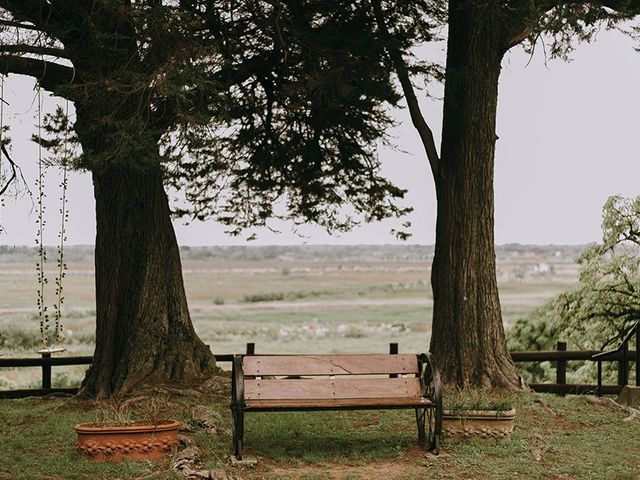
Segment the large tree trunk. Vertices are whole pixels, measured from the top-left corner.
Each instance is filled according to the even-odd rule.
[[[105,397],[128,393],[140,385],[163,383],[186,384],[203,380],[215,371],[215,360],[209,348],[197,337],[190,320],[184,288],[178,246],[170,219],[170,213],[159,166],[127,165],[123,162],[93,174],[97,228],[95,259],[97,322],[94,361],[82,385],[81,394],[94,397]]]
[[[518,374],[507,350],[497,286],[494,241],[494,171],[495,128],[498,88],[501,59],[506,49],[501,34],[497,2],[479,3],[466,0],[451,0],[449,10],[449,32],[446,74],[441,164],[435,178],[438,204],[435,254],[432,271],[434,306],[433,331],[430,348],[439,362],[445,383],[462,387],[476,386],[517,388],[519,384]]]

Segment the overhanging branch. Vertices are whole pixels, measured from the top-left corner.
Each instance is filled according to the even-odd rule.
[[[600,6],[608,8],[619,13],[640,14],[640,0],[541,0],[533,3],[535,10],[541,14],[553,10],[554,8],[566,5],[585,5]],[[527,0],[519,0],[511,7],[515,10],[529,11],[532,4]]]
[[[5,22],[16,23],[17,28],[29,28],[31,23],[34,25],[30,29],[42,32],[54,38],[59,38],[59,34],[65,31],[67,21],[64,17],[65,12],[63,13],[57,4],[54,8],[50,0],[0,0],[0,7],[11,14],[11,18],[4,18]],[[66,0],[70,7],[77,2],[70,0]],[[29,22],[25,26],[24,22]]]
[[[8,189],[12,182],[18,182],[18,173],[26,189],[27,193],[31,196],[31,192],[25,179],[21,169],[11,158],[7,150],[5,145],[0,145],[0,162],[2,153],[8,161],[11,167],[12,173],[11,177],[4,186],[0,186],[0,196],[2,196]]]
[[[51,56],[61,58],[68,58],[67,54],[62,48],[47,47],[25,44],[8,44],[6,45],[0,45],[0,53],[17,53],[21,54],[25,53]]]
[[[409,72],[401,53],[392,38],[385,23],[384,17],[379,0],[372,0],[372,4],[377,25],[381,35],[384,41],[387,52],[397,74],[408,106],[412,122],[419,135],[427,155],[434,178],[437,177],[440,162],[432,131],[425,120],[423,116],[411,81]]]
[[[640,0],[603,0],[599,1],[595,0],[560,0],[556,1],[556,5],[567,4],[588,4],[596,6],[599,5],[603,6],[620,13],[627,12],[631,13],[633,12],[640,13]]]
[[[0,55],[0,73],[7,74],[11,73],[30,76],[38,80],[41,86],[52,93],[60,94],[60,87],[69,86],[73,83],[75,76],[75,70],[70,67],[47,61],[10,55]]]
[[[15,20],[20,21],[24,20],[33,23],[37,25],[44,20],[51,18],[54,12],[50,3],[45,0],[0,0],[0,7],[11,13]]]
[[[0,145],[1,153],[4,153],[8,161],[12,171],[12,176],[8,180],[4,186],[0,185],[0,196],[2,196],[7,190],[11,184],[17,177],[17,172],[16,165],[13,161],[8,154],[4,145]]]
[[[38,30],[38,27],[35,25],[22,23],[17,21],[0,19],[0,26],[13,27],[21,29],[32,30]]]

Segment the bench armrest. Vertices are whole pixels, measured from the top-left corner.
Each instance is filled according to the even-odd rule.
[[[435,357],[430,353],[423,353],[419,355],[420,378],[423,396],[429,398],[434,405],[435,413],[435,431],[438,437],[441,431],[442,425],[443,405],[441,380],[440,373],[437,367]],[[439,446],[438,444],[435,449],[438,450]]]
[[[231,408],[237,408],[244,409],[245,405],[244,398],[244,378],[242,356],[240,355],[234,355],[232,367],[232,397]]]
[[[430,353],[423,353],[419,355],[420,375],[421,383],[423,390],[423,394],[428,394],[433,396],[432,400],[436,403],[442,404],[442,391],[440,373],[436,364],[435,357]]]

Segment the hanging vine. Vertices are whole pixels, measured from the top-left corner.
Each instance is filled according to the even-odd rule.
[[[44,215],[45,209],[44,200],[45,196],[44,189],[44,164],[42,156],[42,94],[40,86],[36,84],[38,129],[38,171],[37,186],[38,192],[37,196],[38,228],[35,241],[38,252],[38,260],[36,267],[38,285],[37,296],[37,300],[38,316],[40,324],[40,331],[42,342],[42,347],[45,348],[49,345],[49,317],[47,305],[45,303],[45,286],[48,282],[45,270],[45,264],[47,259],[43,236],[46,222]]]
[[[67,202],[68,172],[68,164],[71,157],[70,151],[69,118],[68,114],[69,104],[68,99],[65,104],[65,109],[63,126],[64,128],[64,139],[62,149],[61,162],[62,166],[61,195],[60,199],[61,203],[60,212],[61,216],[60,229],[58,235],[59,240],[57,253],[58,253],[57,265],[58,269],[58,274],[55,280],[56,288],[55,292],[56,296],[56,301],[54,305],[54,326],[55,340],[56,344],[60,344],[64,342],[61,306],[64,302],[63,287],[63,280],[66,275],[67,266],[64,257],[64,246],[67,239],[66,234],[66,226],[69,214]]]
[[[64,108],[58,106],[53,114],[42,115],[42,104],[39,102],[39,111],[38,132],[31,137],[38,144],[39,152],[39,180],[38,185],[40,202],[38,203],[39,223],[38,238],[36,242],[43,260],[38,264],[39,272],[39,283],[38,304],[43,342],[43,348],[51,349],[61,347],[64,341],[62,314],[62,306],[64,302],[64,280],[66,276],[67,266],[65,255],[65,244],[67,240],[67,226],[69,215],[67,192],[68,188],[68,175],[69,169],[77,159],[77,137],[72,129],[69,117],[69,102],[67,101]],[[61,216],[59,225],[57,249],[57,268],[55,276],[55,286],[54,299],[51,308],[51,316],[53,320],[53,331],[50,333],[50,321],[44,297],[44,291],[47,280],[44,274],[43,266],[46,262],[46,251],[43,244],[44,218],[44,199],[47,195],[43,193],[45,170],[49,167],[60,167],[61,177],[59,185],[61,193],[59,199],[60,203],[59,212]],[[42,153],[43,148],[49,152],[48,158],[43,158]],[[54,346],[49,347],[47,341],[54,341]]]

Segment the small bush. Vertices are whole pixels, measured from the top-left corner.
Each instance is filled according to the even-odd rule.
[[[257,294],[249,294],[243,296],[243,302],[248,303],[264,302],[279,301],[284,300],[284,293],[259,293]]]
[[[95,333],[93,332],[91,333],[75,333],[68,336],[67,341],[70,344],[78,344],[95,345]]]
[[[42,339],[40,332],[34,329],[26,329],[11,325],[5,328],[4,329],[0,336],[0,348],[8,350],[36,350],[42,345]],[[51,334],[50,343],[53,343],[53,337]]]
[[[562,326],[559,321],[555,321],[551,315],[552,310],[549,304],[545,304],[527,316],[518,320],[507,333],[508,348],[512,351],[532,351],[555,350],[557,340],[565,340],[567,333],[562,331]],[[519,362],[517,366],[520,373],[526,383],[544,383],[555,382],[556,368],[555,362]],[[567,365],[567,383],[592,384],[597,381],[596,363],[589,361],[569,361]],[[603,379],[605,383],[617,384],[617,365],[613,362],[603,362]]]
[[[297,300],[307,298],[314,298],[326,295],[331,295],[336,292],[329,290],[297,290],[299,291],[287,292],[286,298],[290,300]]]
[[[559,332],[557,326],[550,320],[541,315],[540,309],[536,309],[532,314],[520,319],[511,327],[507,333],[508,349],[514,351],[540,351],[553,349],[558,339]]]
[[[55,388],[79,388],[81,383],[82,379],[81,377],[74,377],[70,376],[68,372],[60,372],[54,374],[52,380],[52,386]]]
[[[87,318],[95,318],[96,316],[96,311],[94,310],[72,310],[68,312],[65,312],[64,316],[67,318],[80,318],[78,319]]]
[[[507,337],[508,347],[510,351],[532,351],[553,350],[558,339],[558,330],[552,321],[544,316],[542,308],[538,308],[531,314],[518,320],[507,333]],[[518,364],[518,369],[525,382],[530,383],[539,383],[551,381],[555,371],[550,362],[524,362]]]
[[[367,336],[367,334],[360,329],[352,327],[345,333],[345,338],[362,338]]]

